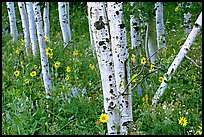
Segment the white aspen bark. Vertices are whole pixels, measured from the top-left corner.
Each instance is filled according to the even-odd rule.
[[[58,6],[59,16],[60,24],[63,36],[64,45],[64,49],[65,47],[71,38],[69,35],[68,24],[69,20],[68,22],[67,15],[66,2],[58,2]]]
[[[128,133],[128,124],[133,121],[132,114],[132,104],[131,91],[129,86],[127,89],[127,85],[129,82],[129,78],[128,77],[130,72],[127,70],[129,70],[128,65],[128,53],[127,49],[126,32],[125,23],[123,15],[123,7],[122,2],[109,2],[107,3],[108,11],[108,17],[109,21],[111,38],[112,48],[113,59],[114,63],[114,67],[116,82],[116,86],[118,93],[119,91],[120,111],[120,134],[123,135],[127,135]]]
[[[132,49],[139,46],[140,42],[140,38],[139,25],[140,25],[139,22],[139,18],[136,18],[133,14],[133,10],[131,14],[130,17],[130,29],[131,41]],[[130,2],[132,9],[133,9],[133,6],[134,2]]]
[[[14,2],[6,2],[9,19],[10,27],[10,32],[12,39],[13,42],[16,42],[18,39],[18,32],[16,24],[16,18],[14,6]]]
[[[118,93],[116,87],[114,71],[114,65],[111,50],[110,39],[110,35],[108,31],[108,27],[107,18],[105,18],[105,6],[104,2],[87,2],[88,7],[92,9],[90,13],[90,19],[92,19],[91,24],[93,32],[93,36],[96,48],[97,57],[101,76],[103,93],[104,97],[104,108],[105,112],[108,116],[107,126],[108,130],[108,134],[110,135],[115,134],[113,135],[119,134],[119,129],[116,127],[119,127],[119,108]]]
[[[202,26],[202,11],[196,21],[192,30],[188,36],[184,44],[180,50],[176,57],[168,69],[167,73],[164,76],[164,82],[162,82],[160,86],[156,92],[154,96],[152,101],[152,105],[156,104],[157,103],[159,99],[162,95],[167,87],[167,82],[170,81],[174,73],[180,64],[182,60],[188,52],[189,51],[192,44],[195,38],[199,32]]]
[[[166,43],[164,29],[163,13],[163,2],[157,2],[155,3],[156,13],[156,25],[157,37],[157,41],[158,49],[161,48],[165,47]]]
[[[191,31],[191,23],[190,22],[192,14],[189,12],[185,13],[184,14],[184,26],[186,30],[186,36],[188,36]],[[192,3],[193,2],[187,2],[186,8],[188,8],[186,9],[190,8],[190,7]]]
[[[37,52],[37,40],[36,27],[34,13],[33,6],[32,2],[26,2],[26,6],[28,17],[29,27],[30,41],[31,39],[32,49],[33,55],[36,56]]]
[[[50,74],[49,69],[48,58],[46,54],[46,44],[44,38],[43,26],[42,17],[41,15],[39,2],[34,2],[34,10],[36,23],[37,29],[37,33],[39,45],[40,51],[41,60],[42,72],[43,78],[46,94],[46,98],[49,98],[49,90],[52,88]]]
[[[70,23],[69,10],[69,2],[66,3],[66,8],[67,18],[68,24],[67,22],[68,34],[69,38],[68,38],[70,42],[71,40],[71,34]]]
[[[44,10],[43,15],[44,27],[44,31],[46,38],[47,36],[47,41],[46,42],[50,43],[50,28],[49,13],[49,2],[45,2],[45,6],[43,10]]]
[[[30,48],[30,40],[29,27],[27,15],[25,7],[25,3],[23,2],[18,2],[18,5],[21,17],[22,23],[23,32],[24,36],[25,46],[26,50],[26,54],[28,57],[28,53]]]
[[[147,21],[145,24],[146,32],[144,44],[144,46],[146,58],[149,58],[148,43],[148,33],[149,29],[148,31],[149,27]]]
[[[93,54],[95,57],[96,52],[96,48],[94,44],[93,34],[92,25],[91,27],[92,23],[91,22],[92,20],[91,15],[90,17],[92,10],[91,12],[92,9],[89,5],[88,7],[88,11],[87,9],[88,13],[88,17],[87,15],[89,26],[90,39],[93,50]]]
[[[153,55],[157,50],[158,48],[156,42],[156,31],[155,27],[156,25],[154,20],[152,19],[148,19],[148,44],[149,56],[153,56],[150,58],[150,63],[153,64],[154,64],[156,60],[157,54]]]

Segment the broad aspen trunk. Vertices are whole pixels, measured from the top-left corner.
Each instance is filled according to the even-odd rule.
[[[92,11],[91,12],[92,9],[89,5],[88,7],[88,14],[87,18],[88,18],[89,27],[90,39],[93,50],[93,55],[94,57],[96,53],[96,49],[94,43],[93,36],[93,32],[92,28],[91,24],[92,26],[91,20],[92,22],[92,17],[91,19],[90,14]]]
[[[131,41],[132,49],[139,46],[140,42],[140,37],[139,26],[140,26],[139,22],[139,18],[138,18],[133,15],[133,11],[132,10],[130,17],[130,27]],[[130,2],[132,8],[133,10],[133,6],[134,2]]]
[[[109,135],[114,134],[114,135],[119,134],[119,128],[118,130],[119,124],[119,108],[118,93],[116,87],[114,71],[114,64],[111,51],[110,36],[108,29],[108,25],[106,16],[105,15],[105,6],[104,2],[88,2],[87,5],[88,5],[88,9],[92,9],[90,13],[91,24],[93,32],[94,44],[96,48],[97,57],[101,76],[103,93],[104,97],[104,108],[105,112],[108,116],[107,126]]]
[[[50,29],[49,14],[49,2],[45,2],[45,5],[43,15],[44,27],[44,31],[45,35],[47,38],[46,42],[50,43]]]
[[[43,78],[46,94],[46,98],[49,98],[49,91],[52,87],[51,82],[49,69],[48,58],[46,54],[46,44],[44,38],[43,25],[42,18],[40,10],[40,6],[39,2],[34,2],[34,10],[36,22],[37,30],[38,39],[40,51],[41,60],[42,72]]]
[[[25,6],[25,3],[23,2],[18,2],[18,5],[21,17],[22,23],[22,25],[24,37],[26,52],[27,57],[28,55],[28,54],[30,47],[30,40],[29,27],[27,14]]]
[[[30,38],[32,46],[32,51],[34,56],[36,56],[37,52],[37,40],[36,31],[36,27],[34,13],[33,6],[32,2],[26,2],[26,7],[28,15],[29,29]]]
[[[17,42],[18,38],[18,32],[16,24],[16,18],[14,6],[14,2],[6,2],[9,19],[10,27],[10,32],[12,39],[13,42]]]
[[[68,28],[69,24],[69,23],[67,15],[68,13],[67,14],[67,9],[66,2],[58,2],[58,6],[59,16],[60,24],[63,36],[64,46],[68,45],[67,44],[71,39],[71,35],[69,35],[70,31],[69,26]]]
[[[157,2],[155,3],[156,13],[156,25],[157,37],[157,41],[158,49],[165,47],[166,43],[164,29],[163,13],[163,2]]]
[[[184,14],[184,26],[186,30],[186,36],[188,36],[191,31],[191,22],[190,24],[192,14],[189,12],[185,13]],[[193,2],[187,2],[186,8],[189,9],[192,3]]]
[[[170,81],[174,73],[180,64],[182,60],[188,52],[189,51],[192,44],[195,38],[199,32],[202,26],[202,11],[196,21],[192,30],[188,36],[184,44],[180,50],[176,57],[170,66],[167,72],[164,76],[164,82],[162,82],[160,86],[156,92],[154,96],[152,101],[152,105],[156,104],[157,103],[159,99],[162,95],[167,87],[168,80],[169,81]]]
[[[150,63],[153,64],[154,64],[156,60],[157,54],[153,55],[158,49],[156,42],[156,31],[155,27],[156,25],[154,20],[152,19],[148,19],[148,43],[149,57],[152,56],[150,59]]]
[[[114,65],[116,84],[117,91],[119,92],[120,110],[120,134],[123,135],[127,135],[128,133],[128,126],[129,122],[133,121],[132,114],[132,105],[131,90],[130,85],[128,88],[127,85],[130,82],[128,77],[130,72],[127,70],[129,70],[128,61],[128,53],[127,48],[126,33],[125,22],[124,22],[122,2],[109,2],[107,3],[108,11],[108,16],[110,27],[111,40],[112,46],[112,50]]]

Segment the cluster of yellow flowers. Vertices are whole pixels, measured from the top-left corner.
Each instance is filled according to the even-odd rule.
[[[46,55],[50,58],[54,57],[53,56],[53,49],[52,49],[48,47],[47,49],[46,47]]]

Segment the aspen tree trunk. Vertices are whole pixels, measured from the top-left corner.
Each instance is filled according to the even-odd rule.
[[[111,51],[110,39],[110,35],[108,32],[108,27],[107,18],[105,18],[105,6],[104,2],[87,2],[88,8],[88,9],[92,9],[90,13],[91,24],[93,32],[94,44],[96,48],[97,57],[101,76],[103,93],[104,97],[104,108],[105,112],[108,116],[107,126],[108,130],[108,134],[110,135],[115,134],[113,135],[119,134],[119,108],[118,93],[116,87],[115,77],[114,72],[114,64]]]
[[[88,17],[87,15],[89,25],[89,29],[90,39],[93,50],[93,55],[94,57],[96,53],[96,49],[94,43],[93,37],[93,33],[92,26],[91,27],[92,23],[91,23],[92,19],[90,15],[92,14],[89,14],[93,11],[91,11],[92,9],[89,5],[88,7],[88,11],[87,9],[88,13]]]
[[[66,2],[58,2],[58,6],[59,16],[60,24],[63,36],[64,45],[65,47],[70,40],[71,40],[71,36],[69,36],[69,33],[70,31],[68,27],[69,26],[68,23],[69,23],[67,15],[67,11]]]
[[[18,38],[18,32],[16,24],[16,18],[14,6],[14,2],[6,2],[9,19],[10,27],[10,32],[12,39],[13,42],[17,42]]]
[[[156,13],[156,25],[157,37],[157,41],[158,49],[165,47],[166,43],[164,29],[163,13],[163,2],[157,2],[155,3]]]
[[[67,22],[68,34],[69,38],[68,38],[70,42],[71,40],[71,34],[70,23],[69,10],[69,2],[67,2],[66,5],[66,9],[68,24]]]
[[[42,72],[43,78],[46,94],[46,98],[49,98],[49,91],[52,87],[51,82],[49,69],[48,58],[46,54],[46,44],[44,38],[43,26],[41,13],[40,10],[40,6],[39,2],[34,2],[34,11],[36,20],[37,32],[38,39],[40,51],[41,60]]]
[[[108,9],[108,16],[110,27],[111,40],[112,46],[112,50],[114,65],[116,84],[117,91],[119,92],[120,110],[120,134],[124,135],[128,133],[128,126],[129,122],[133,121],[132,114],[132,103],[131,92],[130,87],[126,88],[129,89],[125,91],[126,87],[129,82],[128,74],[130,73],[128,70],[128,56],[126,37],[126,33],[125,22],[124,22],[122,2],[109,2],[107,3]]]
[[[28,15],[29,29],[30,38],[31,42],[33,55],[36,56],[37,52],[37,40],[36,31],[36,27],[34,15],[33,5],[32,2],[26,2],[26,7]]]
[[[45,37],[47,37],[47,38],[46,42],[50,43],[50,29],[49,14],[49,2],[45,2],[45,5],[43,14],[44,28]]]
[[[184,44],[180,50],[176,57],[170,66],[167,72],[164,76],[164,82],[161,83],[160,86],[156,92],[154,96],[152,101],[152,105],[156,104],[157,103],[159,99],[162,95],[167,87],[167,82],[170,81],[173,75],[180,64],[182,60],[188,52],[189,51],[192,44],[195,38],[199,32],[202,26],[202,11],[196,21],[192,30],[188,36]]]
[[[158,49],[156,42],[156,31],[155,27],[156,25],[154,20],[153,19],[153,18],[149,19],[148,20],[148,45],[149,57],[152,56],[150,59],[150,63],[153,64],[154,64],[156,60],[157,54],[153,55]]]
[[[134,14],[133,11],[132,9],[132,11],[130,17],[130,27],[131,41],[132,49],[139,46],[140,42],[140,37],[139,26],[140,26],[139,22],[139,18],[136,17],[132,14]],[[132,8],[133,10],[133,8],[134,2],[130,2]]]
[[[192,14],[189,12],[185,13],[184,14],[184,26],[186,29],[186,36],[188,36],[191,31],[191,22],[190,24]],[[192,3],[193,2],[187,2],[186,8],[189,9]]]
[[[25,7],[25,3],[23,2],[18,2],[18,5],[21,17],[22,23],[22,25],[24,37],[26,52],[27,57],[28,55],[28,54],[30,47],[30,39],[29,28],[28,19]]]

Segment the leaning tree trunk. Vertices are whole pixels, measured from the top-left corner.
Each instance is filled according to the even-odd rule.
[[[37,52],[37,40],[36,31],[36,27],[34,15],[33,5],[32,2],[26,2],[26,7],[28,15],[29,29],[30,38],[31,42],[33,55],[36,56]]]
[[[45,2],[44,5],[45,3],[44,8],[43,16],[44,26],[44,31],[46,39],[45,38],[46,42],[50,43],[50,29],[49,14],[49,2]]]
[[[128,88],[127,85],[130,81],[129,80],[130,78],[128,77],[130,72],[127,70],[129,70],[128,61],[128,53],[127,49],[126,32],[125,23],[123,15],[123,3],[121,2],[109,2],[107,3],[108,9],[108,17],[110,25],[110,32],[111,36],[112,50],[114,65],[116,84],[117,91],[119,92],[120,110],[120,134],[123,135],[127,135],[128,131],[129,122],[133,122],[132,113],[132,105],[131,90],[130,85]]]
[[[96,48],[96,52],[101,76],[103,93],[104,97],[104,108],[105,112],[108,116],[107,126],[108,130],[108,134],[115,134],[113,135],[119,134],[119,129],[116,127],[119,127],[119,110],[118,93],[116,87],[114,71],[114,64],[111,51],[110,36],[108,29],[108,25],[106,16],[105,15],[105,6],[104,2],[88,2],[87,5],[88,5],[88,9],[92,9],[90,13],[91,24],[93,32],[94,44]]]
[[[67,16],[66,2],[58,2],[58,6],[59,16],[60,24],[62,32],[64,44],[65,47],[70,40],[71,40],[71,36],[69,36],[68,24],[69,22]]]
[[[34,10],[36,21],[37,31],[38,39],[40,50],[41,61],[42,71],[43,78],[46,94],[46,98],[49,98],[49,90],[52,88],[50,75],[48,62],[48,58],[46,54],[46,44],[44,38],[43,26],[41,13],[40,10],[40,6],[39,2],[34,2]]]
[[[174,73],[180,64],[182,60],[188,52],[189,51],[192,44],[195,38],[199,32],[202,26],[202,12],[201,12],[197,20],[196,21],[192,30],[188,36],[184,44],[174,60],[170,66],[167,72],[164,76],[164,82],[162,82],[160,86],[156,92],[154,96],[152,101],[152,105],[157,103],[159,99],[162,95],[167,87],[168,80],[169,81],[170,81]]]
[[[18,2],[18,5],[21,17],[22,23],[22,25],[24,37],[26,52],[27,57],[28,55],[28,54],[30,47],[30,39],[29,28],[28,19],[25,7],[25,3],[23,2]]]
[[[186,36],[188,36],[191,31],[191,18],[192,14],[189,12],[185,13],[184,14],[184,26],[186,30]],[[192,3],[193,2],[187,2],[186,8],[188,11],[190,7]]]
[[[10,32],[12,39],[13,42],[17,42],[18,38],[18,32],[16,24],[16,18],[14,6],[14,2],[6,2],[9,19],[10,25]]]
[[[166,43],[164,29],[163,13],[163,2],[157,2],[155,3],[156,13],[156,25],[157,37],[157,41],[158,49],[165,47]]]

